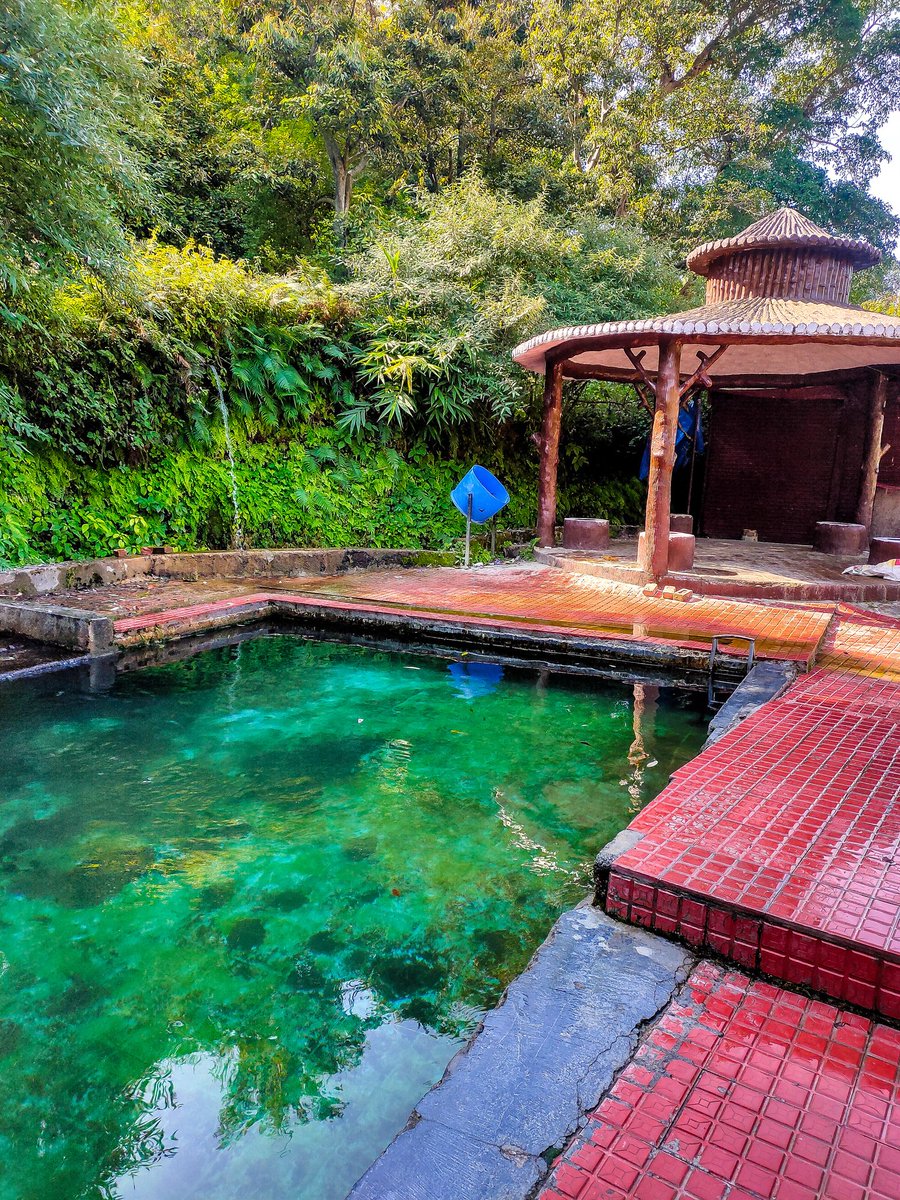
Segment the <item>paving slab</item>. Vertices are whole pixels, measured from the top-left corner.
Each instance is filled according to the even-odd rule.
[[[896,1200],[900,1192],[900,1030],[704,961],[641,1042],[635,1054],[554,1169],[540,1200]]]

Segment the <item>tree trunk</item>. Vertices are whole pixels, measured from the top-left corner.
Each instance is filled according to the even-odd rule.
[[[870,396],[865,450],[856,516],[857,523],[865,525],[867,530],[871,527],[879,468],[882,450],[882,438],[887,389],[887,379],[883,374],[877,373],[874,379]]]
[[[656,386],[655,412],[651,439],[650,462],[643,548],[643,553],[640,564],[647,576],[659,581],[665,576],[668,566],[668,546],[671,504],[671,488],[679,410],[681,342],[667,340],[660,344]]]
[[[335,198],[334,202],[336,214],[343,216],[349,211],[353,187],[353,174],[345,161],[339,161],[335,166]]]
[[[348,148],[342,149],[333,135],[323,132],[323,140],[333,173],[334,189],[333,203],[335,212],[335,226],[339,241],[343,241],[344,221],[350,207],[356,170],[352,163],[352,156]]]
[[[546,365],[544,396],[544,411],[540,451],[538,499],[538,517],[537,532],[539,546],[552,546],[554,542],[556,511],[557,472],[561,419],[562,397],[562,362]]]

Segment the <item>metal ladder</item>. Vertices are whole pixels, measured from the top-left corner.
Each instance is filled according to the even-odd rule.
[[[714,692],[714,682],[715,660],[718,652],[720,640],[725,641],[739,641],[748,643],[746,675],[752,670],[755,661],[756,645],[756,638],[752,636],[733,634],[719,634],[713,636],[709,656],[708,701],[708,708],[716,707]]]

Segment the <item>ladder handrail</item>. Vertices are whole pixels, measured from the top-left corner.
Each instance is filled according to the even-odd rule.
[[[715,658],[718,651],[720,640],[737,641],[743,641],[748,644],[747,663],[747,675],[752,669],[755,661],[756,641],[755,636],[735,634],[717,634],[712,637],[709,660],[708,701],[708,706],[712,707],[714,703],[714,680]]]

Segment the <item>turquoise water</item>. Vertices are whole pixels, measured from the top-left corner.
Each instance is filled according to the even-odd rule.
[[[339,1200],[404,1123],[411,1108],[543,939],[556,915],[585,894],[591,857],[700,745],[704,717],[685,694],[646,688],[629,687],[278,635],[121,677],[108,693],[0,693],[4,778],[0,821],[0,1198],[140,1197],[144,1200]]]

